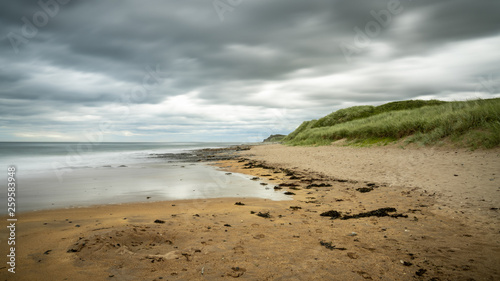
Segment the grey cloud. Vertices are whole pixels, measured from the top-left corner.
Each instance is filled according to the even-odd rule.
[[[269,109],[287,108],[294,115],[286,122],[299,123],[304,119],[318,117],[346,105],[372,103],[436,95],[474,91],[479,86],[478,77],[487,77],[494,86],[499,76],[498,57],[494,53],[489,63],[482,57],[468,70],[454,64],[452,60],[463,61],[461,57],[442,59],[437,56],[447,46],[452,49],[459,44],[476,43],[488,49],[487,39],[500,38],[499,1],[436,0],[401,1],[402,12],[391,16],[391,23],[356,54],[351,62],[347,62],[339,45],[343,42],[353,43],[356,27],[363,29],[367,23],[375,20],[372,13],[387,9],[388,0],[370,1],[355,0],[351,1],[284,1],[243,1],[231,11],[224,14],[224,22],[220,21],[211,1],[72,1],[59,7],[59,12],[40,28],[35,36],[19,46],[19,54],[14,53],[8,35],[12,32],[22,35],[23,16],[32,21],[32,16],[43,9],[34,1],[18,1],[1,1],[0,6],[0,103],[1,116],[10,118],[7,127],[38,125],[63,131],[73,123],[55,120],[54,112],[76,115],[98,114],[101,119],[116,122],[122,130],[138,131],[143,124],[171,124],[179,126],[174,133],[182,133],[182,126],[191,133],[210,124],[210,129],[223,128],[242,135],[245,129],[237,130],[238,124],[254,134],[257,130],[249,122],[259,123],[267,121],[261,113]],[[196,98],[201,113],[158,113],[143,118],[136,112],[127,120],[120,120],[120,116],[106,110],[119,106],[152,105],[160,106],[169,97],[187,95]],[[421,61],[432,57],[437,59],[431,64],[448,66],[449,72],[442,77],[431,77],[423,71],[405,79],[397,65],[398,60],[412,58]],[[229,123],[207,117],[202,109],[212,105],[242,106],[253,114]],[[157,67],[170,76],[161,78],[142,98],[130,99],[131,91],[142,87],[147,67]],[[325,78],[334,75],[347,76],[346,80],[334,83]],[[85,125],[79,124],[70,131],[84,130]],[[484,94],[492,96],[497,94],[483,88]]]

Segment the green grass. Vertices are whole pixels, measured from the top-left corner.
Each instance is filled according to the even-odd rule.
[[[286,145],[327,145],[337,140],[346,139],[349,144],[365,146],[375,145],[385,145],[394,141],[405,139],[405,143],[415,143],[423,145],[434,145],[448,139],[459,146],[474,148],[492,148],[500,145],[500,99],[479,100],[456,102],[447,102],[434,100],[428,101],[413,100],[388,103],[380,106],[358,106],[339,110],[317,120],[303,122],[298,128],[283,140]]]

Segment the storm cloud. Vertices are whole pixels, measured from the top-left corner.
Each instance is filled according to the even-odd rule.
[[[304,120],[318,118],[342,107],[410,99],[429,99],[458,100],[500,97],[500,1],[432,0],[325,1],[275,0],[133,1],[24,0],[20,1],[1,1],[0,7],[0,141],[81,141],[100,131],[104,141],[256,141],[275,133],[288,134]]]

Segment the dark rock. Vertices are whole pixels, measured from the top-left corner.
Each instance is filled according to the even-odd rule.
[[[366,193],[371,191],[374,189],[372,188],[363,187],[361,188],[357,188],[356,191],[358,191],[362,193]]]
[[[240,205],[241,206],[246,205],[244,203],[240,202],[236,202],[235,205]]]
[[[303,209],[299,206],[290,206],[290,210],[291,209],[295,211],[299,209]]]
[[[295,193],[288,191],[284,192],[285,195],[295,195]]]
[[[154,223],[163,224],[165,223],[165,221],[157,219],[154,221]]]

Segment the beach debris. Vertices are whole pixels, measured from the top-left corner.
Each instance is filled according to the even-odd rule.
[[[291,209],[295,211],[301,209],[303,209],[299,206],[290,206],[290,210]]]
[[[345,248],[341,247],[337,247],[334,245],[332,245],[332,242],[328,242],[320,241],[320,245],[321,245],[330,250],[348,250]]]
[[[320,216],[324,216],[331,217],[333,219],[341,217],[341,213],[337,211],[333,210],[329,210],[331,211],[324,212],[320,214]]]
[[[358,191],[362,193],[366,193],[372,191],[373,189],[374,188],[366,187],[360,187],[362,188],[357,188],[356,191]]]
[[[295,187],[299,186],[299,184],[291,183],[282,183],[278,185],[281,187]]]
[[[117,166],[120,167],[128,167],[125,165],[119,165],[121,166]]]
[[[406,262],[408,261],[399,260],[401,261],[399,262],[405,266],[409,266],[414,265],[410,262]]]
[[[236,202],[235,205],[237,205],[241,206],[246,205],[244,203],[240,202]]]
[[[158,219],[157,218],[154,222],[154,223],[163,224],[165,223],[165,221]]]
[[[333,219],[339,218],[343,220],[351,219],[355,218],[372,217],[370,216],[382,217],[389,216],[394,218],[403,217],[407,219],[408,215],[400,214],[389,214],[390,212],[394,212],[398,211],[394,208],[390,207],[385,207],[387,208],[382,208],[374,210],[353,215],[346,215],[342,216],[340,212],[333,210],[321,213],[320,216],[325,216],[330,217]]]
[[[420,269],[418,270],[414,273],[418,276],[422,276],[428,271],[425,269]]]
[[[52,250],[48,250],[43,253],[44,255],[48,255]]]
[[[409,216],[401,214],[396,214],[390,215],[389,212],[394,212],[398,211],[394,208],[390,207],[385,207],[387,208],[381,208],[367,212],[365,212],[353,215],[345,215],[340,219],[345,220],[355,218],[372,217],[370,216],[382,217],[389,216],[394,218],[403,217],[407,218]]]
[[[284,192],[285,195],[295,195],[295,193],[288,191]]]
[[[224,174],[226,175],[232,175],[232,173],[228,172],[226,173]]]
[[[274,186],[274,190],[280,190],[283,188],[279,186]]]
[[[227,273],[227,276],[230,276],[236,278],[241,277],[246,271],[246,269],[241,267],[232,267],[232,271]]]
[[[66,251],[69,253],[74,253],[79,252],[85,247],[86,243],[83,241],[79,241],[73,245],[73,246]]]
[[[197,214],[192,215],[195,217],[201,217],[199,216],[201,215]]]
[[[146,198],[146,199],[150,199],[152,197],[149,196],[147,197]]]
[[[261,185],[265,186],[269,184],[265,183],[260,183],[260,185]]]
[[[231,226],[230,224],[224,224],[224,226],[228,227],[232,227]]]
[[[265,174],[260,176],[264,177],[268,177],[272,175],[269,174]]]
[[[81,226],[77,224],[76,226],[75,224],[75,227],[79,227]]]
[[[263,212],[265,213],[260,212],[256,215],[264,218],[271,218],[271,216],[269,212]]]
[[[309,189],[310,189],[314,187],[330,187],[333,185],[325,183],[320,183],[322,184],[310,184],[304,188]]]
[[[253,177],[250,179],[255,181],[261,179],[258,177]]]
[[[352,232],[347,235],[348,236],[357,236],[357,233],[356,232]]]

